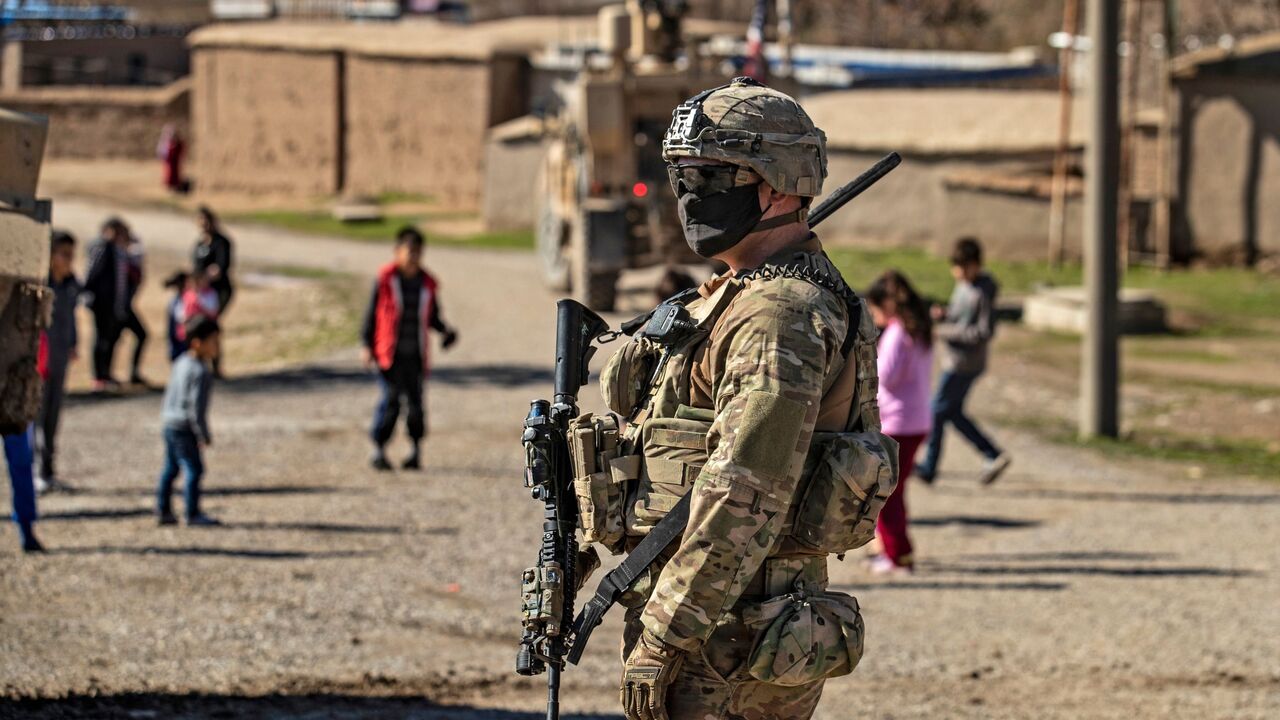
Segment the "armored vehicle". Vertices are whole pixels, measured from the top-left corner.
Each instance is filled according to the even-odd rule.
[[[607,6],[600,11],[600,50],[582,56],[577,74],[559,86],[557,110],[544,122],[546,150],[540,174],[536,234],[537,246],[548,285],[559,290],[571,290],[574,298],[596,310],[613,310],[617,281],[622,270],[699,261],[684,242],[661,156],[661,143],[673,109],[691,95],[728,79],[714,59],[700,56],[695,43],[687,43],[680,26],[686,3],[630,0],[624,5]]]
[[[52,297],[45,287],[50,239],[50,202],[36,199],[36,186],[47,134],[47,118],[0,109],[0,433],[11,434],[24,431],[37,414],[40,392],[40,382],[36,366],[40,332],[46,326]]]

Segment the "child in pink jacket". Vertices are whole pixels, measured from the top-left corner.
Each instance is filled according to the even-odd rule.
[[[881,574],[910,572],[913,568],[912,547],[909,537],[905,499],[906,481],[911,474],[916,452],[930,430],[932,420],[930,402],[932,359],[932,325],[928,307],[903,275],[891,269],[877,279],[866,295],[872,315],[881,332],[877,350],[880,406],[883,432],[899,442],[899,484],[879,514],[877,532],[883,544],[883,554],[872,558],[871,571]]]

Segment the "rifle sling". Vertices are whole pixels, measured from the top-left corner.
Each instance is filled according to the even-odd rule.
[[[570,648],[566,656],[568,662],[576,665],[581,657],[591,633],[602,621],[608,611],[671,543],[681,537],[688,523],[692,492],[683,496],[677,503],[648,533],[621,564],[605,576],[598,585],[594,596],[586,604],[575,620]]]

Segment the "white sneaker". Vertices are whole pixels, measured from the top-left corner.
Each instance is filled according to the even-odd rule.
[[[1011,462],[1011,457],[1006,453],[1003,452],[995,458],[986,461],[983,466],[983,469],[979,476],[981,484],[985,485],[989,485],[995,482],[1003,472],[1007,469]]]
[[[37,477],[34,481],[34,488],[37,494],[42,496],[56,489],[57,485],[57,482],[51,478],[47,479],[42,477]]]
[[[898,575],[911,575],[914,569],[909,565],[898,565],[886,555],[880,554],[872,557],[868,560],[868,571],[875,575],[889,576]]]

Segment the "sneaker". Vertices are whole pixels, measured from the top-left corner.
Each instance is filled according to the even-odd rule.
[[[202,513],[197,515],[188,517],[185,524],[189,527],[211,527],[221,525],[221,521]]]
[[[38,495],[43,495],[53,493],[73,493],[73,487],[53,477],[47,478],[37,478],[33,484]]]
[[[926,472],[922,470],[918,466],[914,469],[913,473],[916,477],[927,485],[932,485],[935,480],[935,474],[931,472]]]
[[[401,466],[402,469],[407,470],[421,470],[421,463],[419,454],[415,453],[404,460]]]
[[[984,464],[982,471],[979,476],[981,484],[985,485],[989,485],[995,482],[1011,463],[1011,459],[1008,454],[1002,452],[995,458],[987,460]]]
[[[130,379],[130,384],[144,388],[149,389],[152,387],[150,382],[144,376],[134,373]]]
[[[373,469],[384,472],[393,470],[392,466],[386,458],[384,453],[379,449],[374,452],[370,458],[370,465]]]
[[[45,552],[45,548],[34,535],[32,535],[25,538],[22,542],[22,551],[25,553],[41,553]]]
[[[177,517],[171,512],[164,512],[162,513],[158,513],[156,517],[158,526],[165,526],[176,525],[178,521]]]
[[[911,565],[899,565],[886,555],[880,554],[869,559],[868,564],[868,570],[871,574],[884,576],[907,575],[913,574],[914,570]]]

